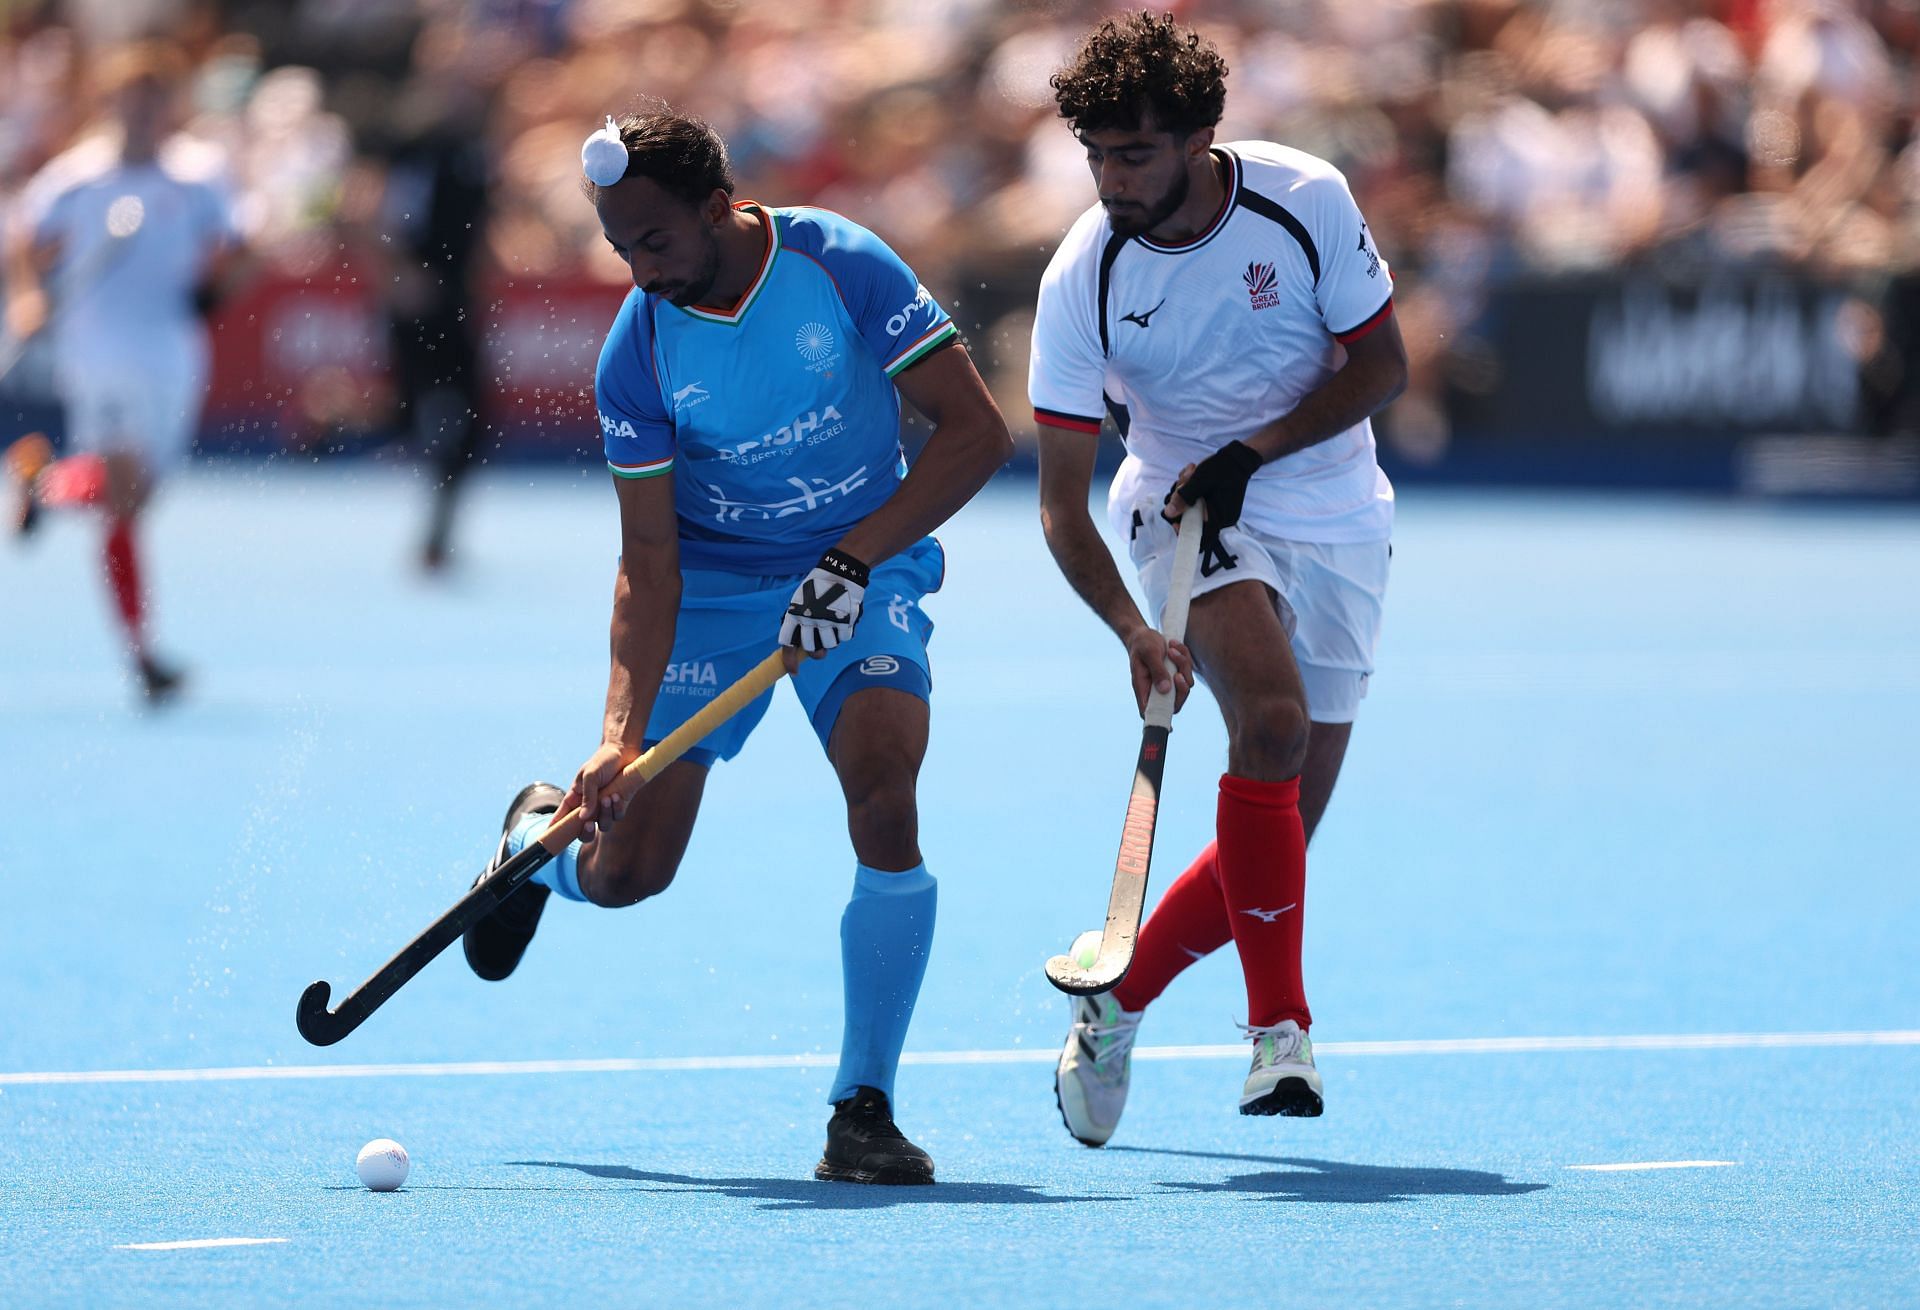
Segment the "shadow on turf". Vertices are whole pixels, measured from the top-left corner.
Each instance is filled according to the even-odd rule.
[[[1221,1182],[1162,1182],[1162,1187],[1198,1193],[1242,1193],[1278,1201],[1347,1204],[1394,1203],[1421,1197],[1510,1197],[1546,1189],[1547,1184],[1510,1182],[1498,1173],[1462,1169],[1377,1166],[1294,1157],[1273,1157],[1111,1145],[1107,1151],[1183,1157],[1187,1158],[1287,1165],[1287,1170],[1234,1175]]]
[[[942,1182],[932,1186],[861,1186],[792,1178],[711,1178],[636,1169],[627,1166],[545,1161],[507,1162],[520,1167],[575,1170],[596,1178],[652,1184],[671,1184],[675,1190],[703,1192],[763,1202],[763,1209],[852,1210],[907,1205],[1056,1205],[1133,1200],[1128,1196],[1057,1196],[1019,1184]]]

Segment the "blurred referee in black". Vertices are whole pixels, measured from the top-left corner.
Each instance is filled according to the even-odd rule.
[[[379,224],[394,249],[391,276],[385,280],[385,307],[400,431],[427,462],[434,495],[420,559],[430,573],[442,569],[450,556],[453,521],[460,491],[478,451],[481,380],[479,277],[481,273],[492,179],[485,131],[486,95],[477,82],[453,69],[420,68],[420,48],[416,45],[416,73],[403,92],[387,149],[387,174]]]

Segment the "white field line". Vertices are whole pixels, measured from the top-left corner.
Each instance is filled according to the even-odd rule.
[[[1715,1160],[1685,1160],[1678,1161],[1636,1162],[1568,1165],[1567,1169],[1598,1172],[1619,1172],[1734,1167],[1738,1162]]]
[[[286,1243],[289,1238],[231,1237],[161,1242],[122,1244],[112,1248],[118,1250],[141,1251],[164,1251],[249,1246]]]
[[[258,1066],[132,1070],[0,1072],[0,1087],[13,1086],[285,1080],[796,1069],[837,1067],[837,1053],[819,1053],[420,1063]],[[1480,1038],[1385,1041],[1331,1041],[1315,1044],[1318,1055],[1352,1056],[1469,1055],[1638,1050],[1708,1050],[1837,1047],[1920,1046],[1920,1030],[1881,1030],[1877,1031]],[[1053,1063],[1057,1051],[1014,1048],[952,1051],[908,1051],[901,1061],[907,1065],[982,1065]],[[1246,1044],[1136,1047],[1134,1057],[1143,1060],[1246,1060]]]

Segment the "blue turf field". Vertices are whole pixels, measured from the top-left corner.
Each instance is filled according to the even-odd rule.
[[[1240,984],[1229,954],[1194,968],[1148,1019],[1137,1076],[1116,1146],[1089,1152],[1060,1130],[1049,1085],[1065,1009],[1039,965],[1101,913],[1136,736],[1116,648],[1056,580],[1022,484],[998,488],[944,534],[953,564],[937,618],[935,742],[924,780],[924,846],[942,885],[940,934],[901,1080],[901,1122],[939,1161],[935,1189],[863,1189],[812,1183],[840,1019],[836,925],[852,876],[834,786],[809,731],[785,692],[744,757],[718,774],[680,882],[665,897],[620,914],[556,904],[519,975],[484,986],[450,953],[338,1048],[316,1052],[293,1031],[293,1000],[317,976],[347,989],[454,899],[487,855],[503,804],[529,775],[570,771],[596,737],[615,517],[603,476],[502,471],[479,486],[458,575],[432,586],[408,573],[419,488],[390,469],[271,472],[201,470],[173,487],[151,531],[162,638],[195,665],[192,699],[164,717],[136,714],[109,649],[91,525],[59,521],[27,551],[0,550],[0,1014],[0,1305],[205,1304],[818,1304],[1883,1305],[1920,1302],[1920,884],[1914,855],[1920,749],[1920,527],[1913,515],[1659,501],[1415,494],[1404,501],[1381,669],[1311,867],[1307,963],[1330,1109],[1319,1122],[1238,1118]],[[1160,834],[1159,885],[1204,838],[1224,735],[1200,697],[1177,723]],[[410,1186],[385,1197],[358,1188],[353,1151],[386,1134],[414,1153]],[[1632,1049],[1636,1035],[1819,1034],[1829,1039]],[[228,1238],[275,1240],[219,1249],[121,1250],[126,1245]],[[819,859],[799,867],[781,853],[794,830],[818,831]],[[1573,1166],[1706,1161],[1716,1166],[1599,1172]]]

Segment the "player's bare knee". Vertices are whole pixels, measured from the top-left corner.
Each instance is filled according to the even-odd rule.
[[[1233,773],[1265,780],[1279,780],[1299,775],[1304,767],[1310,735],[1310,722],[1306,705],[1297,699],[1283,694],[1262,695],[1242,710],[1231,726],[1229,752]]]
[[[913,806],[921,753],[910,741],[893,739],[889,736],[876,740],[861,741],[855,749],[835,749],[835,768],[850,810],[863,808]]]
[[[863,855],[906,854],[917,846],[917,801],[912,773],[904,770],[890,776],[873,778],[857,791],[849,782],[847,790],[849,832],[857,851]]]

